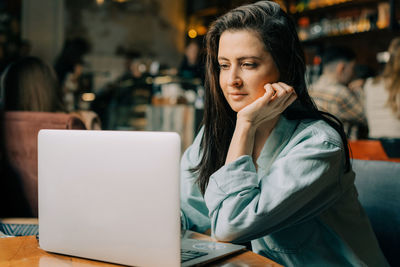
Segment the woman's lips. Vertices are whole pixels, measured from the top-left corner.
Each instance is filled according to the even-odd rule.
[[[237,101],[241,100],[248,95],[244,93],[231,93],[229,94],[231,99]]]

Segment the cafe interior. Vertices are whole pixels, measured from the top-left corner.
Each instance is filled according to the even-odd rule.
[[[206,60],[205,37],[212,22],[221,15],[236,7],[257,2],[248,0],[2,0],[0,6],[1,135],[1,145],[0,250],[0,265],[13,266],[111,266],[118,263],[136,265],[135,261],[123,261],[70,252],[58,254],[40,247],[40,185],[38,190],[38,132],[44,129],[97,131],[114,133],[133,132],[176,132],[180,139],[180,156],[190,147],[203,125],[206,89]],[[374,104],[377,100],[368,100],[368,87],[376,77],[387,77],[387,66],[394,58],[390,48],[393,40],[400,37],[400,0],[274,0],[293,19],[305,57],[305,79],[311,96],[324,72],[324,54],[331,47],[346,47],[354,52],[355,64],[351,79],[344,86],[358,103],[349,103],[350,99],[344,99],[338,109],[341,115],[348,107],[351,114],[356,109],[364,112],[355,119],[340,119],[345,128],[359,201],[367,214],[382,251],[390,266],[400,266],[400,91],[400,62],[392,70],[396,78],[392,84],[397,104],[397,114],[391,112],[382,96],[386,111]],[[43,93],[17,92],[13,102],[7,100],[7,88],[10,75],[25,60],[46,69],[45,76],[54,78],[55,83],[50,97]],[[253,252],[250,243],[245,243],[245,249],[208,264],[207,266],[282,266],[275,260]],[[212,233],[192,231],[191,235],[195,239],[214,242]],[[49,99],[58,103],[44,108],[43,103]],[[26,83],[31,85],[42,82],[39,77]],[[139,266],[164,266],[143,263],[139,262]],[[15,85],[23,83],[19,77]],[[21,206],[24,200],[29,206]]]

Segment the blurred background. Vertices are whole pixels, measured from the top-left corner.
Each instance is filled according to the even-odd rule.
[[[91,110],[99,115],[102,129],[123,130],[170,130],[179,132],[183,138],[184,147],[191,143],[201,121],[203,104],[204,56],[203,38],[209,25],[215,18],[231,8],[256,1],[233,0],[48,0],[0,0],[0,71],[4,70],[9,63],[28,55],[40,58],[55,69],[62,90],[65,107],[68,112]],[[378,74],[388,59],[387,49],[391,40],[400,34],[398,24],[400,17],[398,0],[281,0],[277,2],[293,17],[306,54],[307,80],[311,84],[321,75],[321,54],[328,45],[345,45],[356,51],[357,63],[372,74]]]

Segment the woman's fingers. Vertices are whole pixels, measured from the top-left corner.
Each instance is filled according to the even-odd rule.
[[[293,87],[290,86],[282,82],[278,82],[279,85],[286,90],[287,93],[293,93],[295,92]]]
[[[270,101],[271,103],[273,99],[274,104],[277,105],[279,105],[283,103],[288,99],[294,94],[295,96],[295,92],[293,88],[293,87],[287,85],[281,82],[278,83],[274,83],[271,85],[276,92],[275,97]]]
[[[276,92],[275,90],[270,83],[269,83],[265,85],[264,88],[266,92],[265,93],[263,96],[264,97],[269,101],[273,100],[276,96]]]
[[[296,100],[297,96],[293,87],[281,82],[277,83],[269,84],[266,85],[266,90],[272,88],[275,92],[272,99],[268,102],[268,107],[270,113],[271,111],[271,114],[277,114],[281,113],[291,104]]]
[[[286,90],[280,85],[278,83],[274,83],[273,82],[272,87],[275,89],[277,98],[279,98],[286,94]]]
[[[241,117],[257,125],[263,121],[269,120],[275,117],[283,112],[297,97],[293,88],[283,83],[269,83],[264,85],[265,92],[263,96],[259,98],[255,101],[241,110],[238,114]]]

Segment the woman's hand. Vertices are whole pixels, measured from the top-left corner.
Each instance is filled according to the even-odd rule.
[[[276,119],[290,104],[294,102],[297,96],[293,88],[281,82],[278,83],[268,84],[264,86],[265,90],[265,94],[261,97],[238,112],[237,117],[237,121],[233,136],[230,145],[225,163],[227,164],[235,160],[242,155],[253,155],[254,146],[256,146],[255,158],[260,150],[273,127],[277,121]],[[262,130],[261,139],[256,139],[256,132],[258,127],[264,123]]]
[[[253,127],[257,128],[261,124],[265,122],[269,121],[275,118],[279,115],[291,104],[296,100],[297,96],[293,88],[293,87],[281,82],[270,84],[269,83],[264,86],[265,94],[261,97],[238,112],[237,117],[237,123],[249,123]]]

